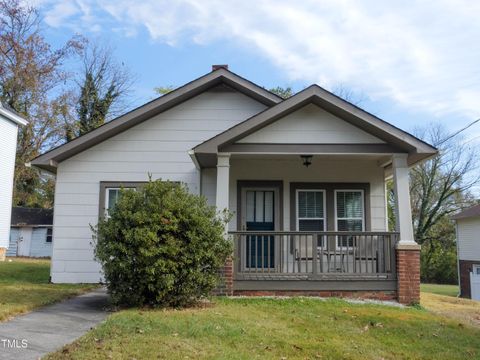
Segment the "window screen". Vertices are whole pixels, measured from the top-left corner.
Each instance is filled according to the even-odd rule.
[[[297,190],[297,203],[298,225],[298,231],[309,231],[316,232],[325,230],[325,194],[324,190]],[[318,246],[323,246],[323,237],[318,237]]]
[[[364,216],[363,195],[363,191],[359,190],[351,190],[347,191],[341,190],[336,190],[336,201],[337,231],[364,231]],[[353,246],[354,244],[353,237],[349,236],[341,236],[337,238],[338,246]]]
[[[342,191],[336,190],[336,204],[337,226],[337,231],[363,231],[364,227],[363,191]]]

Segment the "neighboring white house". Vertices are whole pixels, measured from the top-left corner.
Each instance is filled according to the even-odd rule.
[[[10,219],[12,203],[13,186],[15,162],[18,127],[26,125],[27,121],[13,111],[8,108],[0,102],[0,261],[4,261],[6,251],[9,245],[10,223]]]
[[[217,66],[209,73],[94,130],[33,160],[31,165],[56,174],[53,256],[51,275],[54,283],[98,282],[102,279],[100,265],[94,260],[91,227],[114,203],[120,187],[133,188],[141,186],[149,177],[186,183],[192,193],[205,195],[210,203],[220,209],[229,208],[235,215],[227,227],[235,241],[234,288],[236,292],[259,290],[364,291],[397,293],[395,249],[419,251],[413,237],[408,184],[408,167],[437,153],[435,148],[319,87],[313,85],[286,100],[231,72],[224,66]],[[398,232],[387,232],[385,179],[390,177],[395,181]],[[419,272],[413,264],[412,274]]]
[[[480,205],[476,205],[457,214],[452,217],[456,221],[457,244],[458,272],[460,291],[460,296],[477,300],[480,300]]]
[[[12,212],[10,239],[10,243],[6,256],[45,257],[51,257],[52,253],[53,209],[32,208],[20,207],[13,207]]]

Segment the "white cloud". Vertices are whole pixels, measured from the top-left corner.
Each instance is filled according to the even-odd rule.
[[[46,14],[45,21],[52,27],[71,26],[86,29],[124,31],[125,36],[136,36],[138,29],[145,28],[153,40],[174,46],[190,41],[205,45],[218,40],[236,42],[267,58],[293,81],[316,82],[328,87],[340,83],[367,94],[374,99],[389,99],[401,106],[417,111],[424,111],[437,116],[455,115],[465,117],[480,116],[480,72],[478,66],[480,58],[480,24],[477,18],[480,11],[480,2],[464,0],[406,1],[401,2],[342,0],[305,0],[298,2],[279,0],[234,1],[210,0],[144,0],[140,1],[118,0],[38,0]]]

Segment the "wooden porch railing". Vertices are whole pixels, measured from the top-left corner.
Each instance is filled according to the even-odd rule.
[[[297,279],[301,280],[342,279],[348,280],[361,279],[394,279],[396,267],[395,258],[395,245],[398,239],[398,232],[318,232],[276,231],[236,231],[228,233],[233,237],[234,249],[234,261],[235,279],[243,280]]]

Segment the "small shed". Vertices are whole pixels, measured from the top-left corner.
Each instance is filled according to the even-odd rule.
[[[460,297],[471,298],[480,301],[480,204],[462,211],[452,217],[456,223],[457,245],[458,269],[460,292]]]
[[[10,238],[9,246],[7,250],[7,256],[43,257],[51,257],[52,253],[52,241],[53,209],[32,208],[22,207],[12,207]]]

